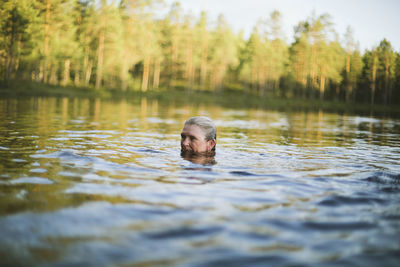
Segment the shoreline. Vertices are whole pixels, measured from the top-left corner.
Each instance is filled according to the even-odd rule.
[[[376,104],[371,106],[370,104],[354,102],[346,103],[341,101],[312,99],[292,98],[266,97],[262,97],[249,93],[245,93],[233,90],[226,90],[219,92],[189,90],[181,88],[150,90],[145,92],[128,90],[124,92],[116,89],[96,89],[88,87],[62,86],[53,85],[31,82],[14,81],[7,86],[0,84],[0,98],[48,97],[91,98],[98,98],[106,100],[127,100],[144,98],[165,101],[173,101],[179,104],[190,103],[195,99],[197,104],[207,104],[220,105],[225,107],[240,108],[256,108],[283,111],[320,111],[362,115],[387,116],[396,118],[400,117],[400,106]]]

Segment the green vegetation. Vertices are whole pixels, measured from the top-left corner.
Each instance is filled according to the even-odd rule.
[[[8,86],[8,88],[2,89],[0,84],[0,96],[17,97],[35,97],[48,96],[77,98],[87,98],[92,99],[96,98],[117,100],[118,101],[124,99],[135,102],[143,98],[151,100],[160,100],[161,102],[175,104],[179,106],[188,104],[220,105],[229,108],[252,108],[269,109],[285,111],[317,111],[322,110],[328,112],[345,112],[348,114],[360,114],[380,116],[380,115],[398,117],[400,116],[400,111],[399,106],[378,104],[372,105],[368,103],[353,103],[350,105],[346,102],[335,100],[327,100],[296,98],[285,98],[274,96],[262,98],[250,92],[246,93],[238,90],[225,89],[224,91],[217,93],[210,91],[189,91],[182,88],[151,90],[144,92],[139,90],[135,91],[123,91],[116,89],[108,89],[102,88],[96,90],[90,87],[62,86],[32,82],[27,83],[23,81],[12,81]]]
[[[143,93],[161,96],[160,91],[181,97],[192,93],[215,96],[221,100],[230,99],[227,95],[244,96],[264,105],[273,105],[274,101],[283,102],[293,99],[308,106],[325,99],[334,103],[363,103],[396,106],[400,101],[400,54],[392,48],[390,42],[385,39],[376,47],[362,53],[354,40],[351,27],[341,39],[332,27],[331,19],[328,14],[313,15],[295,26],[295,41],[291,44],[286,44],[281,31],[281,14],[275,10],[267,20],[258,22],[247,40],[242,33],[234,34],[222,15],[218,17],[214,27],[210,27],[210,21],[206,13],[202,12],[197,18],[183,13],[179,3],[174,3],[167,14],[161,18],[162,0],[121,0],[117,1],[73,0],[5,0],[0,3],[0,85],[2,93],[15,94],[32,90],[43,94],[121,96]]]

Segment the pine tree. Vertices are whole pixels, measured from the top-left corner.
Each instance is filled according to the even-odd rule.
[[[370,98],[370,103],[373,105],[375,102],[376,87],[377,81],[376,76],[377,78],[377,70],[379,63],[377,50],[375,47],[374,49],[366,51],[363,56],[363,63],[364,67],[363,68],[362,75],[363,83],[365,84],[365,88],[369,88],[370,90],[369,94]],[[367,93],[363,90],[360,90],[359,95],[360,93],[360,97],[364,97],[362,96]]]
[[[392,103],[400,103],[400,53],[396,51],[395,56],[395,69],[394,74],[395,78],[392,95]]]
[[[236,39],[233,33],[229,27],[223,15],[218,16],[217,27],[212,33],[212,38],[210,46],[210,54],[211,58],[210,63],[210,87],[212,90],[219,91],[223,88],[224,84],[224,79],[230,67],[234,68],[238,63],[237,58],[237,54]]]
[[[200,16],[199,20],[195,28],[195,43],[197,48],[199,48],[195,50],[195,63],[197,67],[199,75],[198,83],[200,88],[204,90],[206,88],[207,72],[208,74],[209,48],[210,36],[209,32],[207,28],[207,13],[203,11]]]
[[[270,15],[269,24],[271,40],[271,52],[269,56],[271,59],[271,76],[270,74],[273,89],[276,91],[280,89],[280,80],[286,70],[286,66],[288,62],[288,48],[284,40],[283,35],[281,23],[282,18],[280,12],[275,10]]]
[[[34,20],[36,13],[33,7],[34,2],[23,0],[20,1],[8,0],[0,3],[0,36],[2,37],[0,40],[0,72],[5,81],[8,81],[16,77],[17,72],[21,63],[21,57],[29,55],[32,51],[31,34],[31,29],[30,25]]]
[[[246,45],[245,50],[242,54],[243,56],[243,66],[241,75],[241,79],[249,84],[253,92],[257,92],[263,84],[261,82],[259,73],[263,70],[262,63],[265,60],[262,55],[264,48],[258,28],[254,27],[252,32]]]
[[[295,42],[291,45],[290,50],[290,69],[294,76],[297,83],[297,91],[296,95],[300,96],[301,95],[304,99],[307,95],[307,82],[311,67],[311,45],[308,38],[307,33],[299,29],[299,26],[301,29],[303,23],[299,23],[296,33]]]
[[[380,64],[378,70],[377,78],[380,82],[380,89],[383,93],[383,103],[386,104],[390,103],[392,95],[393,86],[395,78],[395,53],[392,48],[390,43],[385,39],[380,42],[380,44],[377,48],[377,51]]]

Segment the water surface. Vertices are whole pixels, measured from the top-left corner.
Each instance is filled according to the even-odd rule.
[[[219,266],[316,265],[397,266],[400,262],[400,119],[316,112],[282,112],[251,109],[234,109],[211,105],[167,103],[143,98],[129,101],[115,101],[94,99],[44,98],[4,99],[0,100],[0,255],[5,265],[82,266]],[[185,119],[195,115],[206,115],[214,119],[218,129],[217,151],[214,164],[198,164],[181,158],[179,148],[180,131]]]

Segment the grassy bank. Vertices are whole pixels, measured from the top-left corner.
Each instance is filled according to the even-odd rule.
[[[119,99],[135,99],[143,97],[150,99],[156,99],[163,101],[173,102],[177,104],[193,103],[212,104],[233,108],[255,108],[297,111],[295,110],[310,111],[314,111],[321,110],[329,112],[341,112],[353,114],[361,114],[365,115],[370,114],[387,116],[400,117],[400,106],[373,105],[362,103],[347,103],[335,101],[322,101],[315,99],[287,99],[272,97],[265,97],[263,98],[253,94],[229,90],[219,93],[204,91],[190,91],[182,89],[161,89],[157,91],[149,91],[145,92],[135,91],[128,91],[124,92],[113,89],[99,89],[84,87],[65,86],[65,87],[39,83],[15,81],[6,85],[0,83],[0,97],[68,97],[97,98],[118,100]]]

